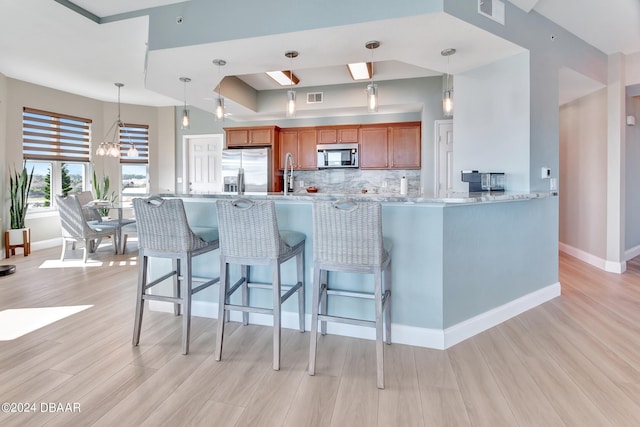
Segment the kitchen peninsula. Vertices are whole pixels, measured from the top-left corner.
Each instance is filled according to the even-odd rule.
[[[306,288],[311,290],[313,255],[311,203],[315,200],[338,200],[345,197],[355,200],[381,201],[383,209],[383,234],[392,240],[392,342],[426,347],[444,349],[533,307],[560,295],[560,285],[557,281],[557,262],[551,251],[557,251],[557,242],[539,231],[549,211],[557,208],[557,200],[548,193],[465,193],[434,197],[415,194],[407,196],[388,194],[339,194],[298,192],[287,196],[275,193],[240,196],[255,200],[274,199],[280,228],[301,231],[307,235],[305,268]],[[183,198],[190,224],[197,227],[217,226],[215,200],[241,197],[231,194],[185,195],[166,194],[162,196]],[[215,318],[217,311],[217,289],[194,296],[193,314]],[[328,309],[373,317],[373,310],[365,303],[348,301]],[[330,325],[329,332],[372,338],[374,333],[367,328],[343,325]],[[197,275],[218,275],[218,264],[210,260],[200,260],[194,267]],[[283,327],[296,327],[297,310],[288,302],[283,305]],[[369,279],[336,273],[332,277],[332,283],[358,280],[367,286]],[[295,275],[295,263],[283,265],[282,275],[283,283],[291,283]],[[252,277],[257,280],[269,280],[269,271],[255,267]],[[271,319],[252,314],[252,323],[271,324]],[[266,293],[262,301],[259,295],[252,303],[269,305],[271,297]],[[306,311],[308,325],[310,320],[311,292],[307,292]],[[166,309],[156,304],[153,309]]]

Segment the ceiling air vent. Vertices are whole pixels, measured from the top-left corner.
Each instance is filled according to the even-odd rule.
[[[504,25],[505,21],[505,5],[503,1],[497,0],[478,0],[478,13]]]
[[[315,92],[313,93],[307,93],[307,104],[323,103],[323,92]]]

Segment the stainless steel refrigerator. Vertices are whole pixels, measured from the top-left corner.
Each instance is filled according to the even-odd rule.
[[[228,149],[222,151],[222,168],[223,192],[228,193],[238,193],[238,173],[241,168],[244,174],[244,193],[266,193],[270,187],[271,174],[269,169],[271,164],[272,149],[268,148],[249,148],[247,149]]]

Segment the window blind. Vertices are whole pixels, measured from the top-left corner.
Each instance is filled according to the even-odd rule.
[[[23,159],[38,160],[47,160],[89,162],[90,158],[90,148],[91,126],[92,120],[88,119],[23,107]]]
[[[148,125],[123,123],[119,130],[120,135],[120,151],[121,149],[120,163],[134,163],[147,164],[148,160],[149,136]],[[128,156],[128,151],[133,144],[138,152],[138,157],[132,157]]]

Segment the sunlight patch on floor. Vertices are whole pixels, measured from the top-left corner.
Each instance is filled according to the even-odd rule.
[[[79,267],[83,268],[88,267],[100,267],[103,265],[103,261],[89,260],[85,263],[81,260],[66,260],[62,261],[58,260],[46,260],[41,264],[39,268],[74,268]]]
[[[31,308],[9,309],[0,311],[0,341],[7,341],[12,340],[62,319],[94,306],[92,305],[83,305],[79,306],[71,306],[51,307]]]

